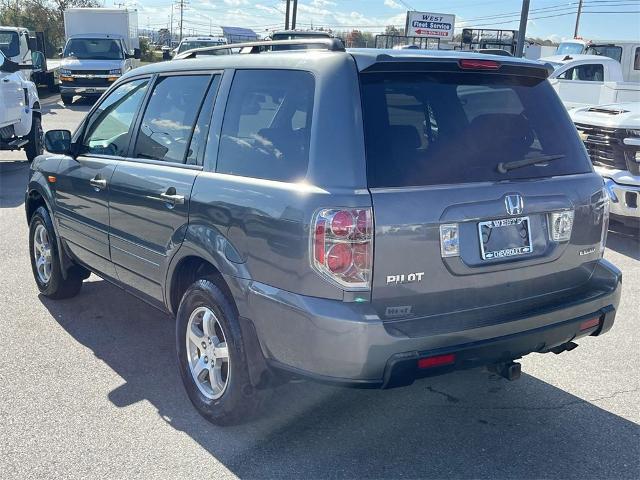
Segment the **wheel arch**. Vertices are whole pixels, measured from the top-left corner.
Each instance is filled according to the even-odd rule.
[[[203,224],[189,224],[182,244],[172,259],[168,267],[165,282],[165,303],[168,310],[175,315],[183,294],[190,285],[199,278],[206,276],[216,279],[230,299],[235,303],[235,297],[233,293],[237,287],[233,279],[240,278],[250,278],[245,265],[241,262],[233,262],[240,257],[227,239],[216,227]]]

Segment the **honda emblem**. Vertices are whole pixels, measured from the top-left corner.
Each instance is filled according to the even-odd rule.
[[[506,210],[509,215],[522,215],[524,207],[523,198],[517,194],[511,195],[505,195],[505,202]]]

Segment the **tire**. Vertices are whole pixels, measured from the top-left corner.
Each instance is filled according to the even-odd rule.
[[[73,297],[78,294],[81,289],[83,280],[83,268],[75,266],[68,270],[66,279],[63,277],[60,258],[55,233],[49,212],[43,207],[39,207],[32,216],[29,227],[29,245],[31,264],[34,277],[39,290],[43,295],[53,299],[61,299]],[[50,265],[48,269],[40,265],[38,261],[41,257],[48,258]],[[46,253],[40,254],[43,250],[38,248],[35,244],[42,245],[46,243]],[[46,234],[46,241],[40,236]],[[39,235],[39,240],[35,238]]]
[[[31,162],[38,156],[44,154],[44,134],[40,117],[34,114],[32,121],[32,127],[27,138],[29,142],[25,147],[25,151],[28,161]]]
[[[67,106],[71,105],[73,102],[73,96],[71,95],[61,95],[61,99],[64,105]]]
[[[209,421],[217,425],[231,425],[243,422],[256,413],[259,405],[259,393],[251,385],[247,362],[247,355],[235,307],[215,282],[207,279],[201,279],[192,284],[184,294],[179,307],[176,320],[176,348],[180,373],[189,398],[200,414]],[[224,388],[207,388],[213,385],[211,372],[216,369],[220,363],[219,378],[224,381]],[[225,339],[227,358],[225,376],[224,354],[217,354],[216,344],[222,346],[222,335]],[[199,372],[198,364],[202,368],[199,382],[192,372],[192,366]],[[207,341],[207,333],[214,339],[212,346],[205,347],[201,340],[210,345]],[[190,338],[189,344],[186,336],[189,329],[195,332]],[[206,320],[209,326],[208,333],[204,325]],[[198,339],[199,347],[192,339]]]

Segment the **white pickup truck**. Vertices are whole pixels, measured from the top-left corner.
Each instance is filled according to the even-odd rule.
[[[612,218],[619,220],[626,224],[631,224],[640,232],[640,102],[623,103],[595,106],[574,109],[569,112],[585,144],[595,169],[604,179],[611,200],[610,205]]]
[[[43,132],[41,124],[41,115],[39,98],[35,84],[31,81],[26,79],[21,70],[34,67],[28,65],[18,64],[7,59],[0,50],[0,150],[25,150],[28,160],[32,161],[35,157],[43,153]]]
[[[579,55],[557,55],[540,59],[540,61],[551,64],[554,68],[554,72],[550,75],[549,80],[567,109],[585,106],[615,103],[640,101],[640,82],[624,82],[621,64],[614,59],[601,55]]]

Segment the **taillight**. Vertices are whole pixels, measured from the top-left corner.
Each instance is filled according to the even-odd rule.
[[[463,69],[484,70],[498,70],[502,65],[498,62],[493,60],[473,59],[461,59],[459,62],[459,68]]]
[[[362,290],[370,288],[373,247],[373,227],[372,212],[370,208],[345,209],[323,209],[316,213],[312,224],[311,253],[312,265],[322,276],[348,290]]]

